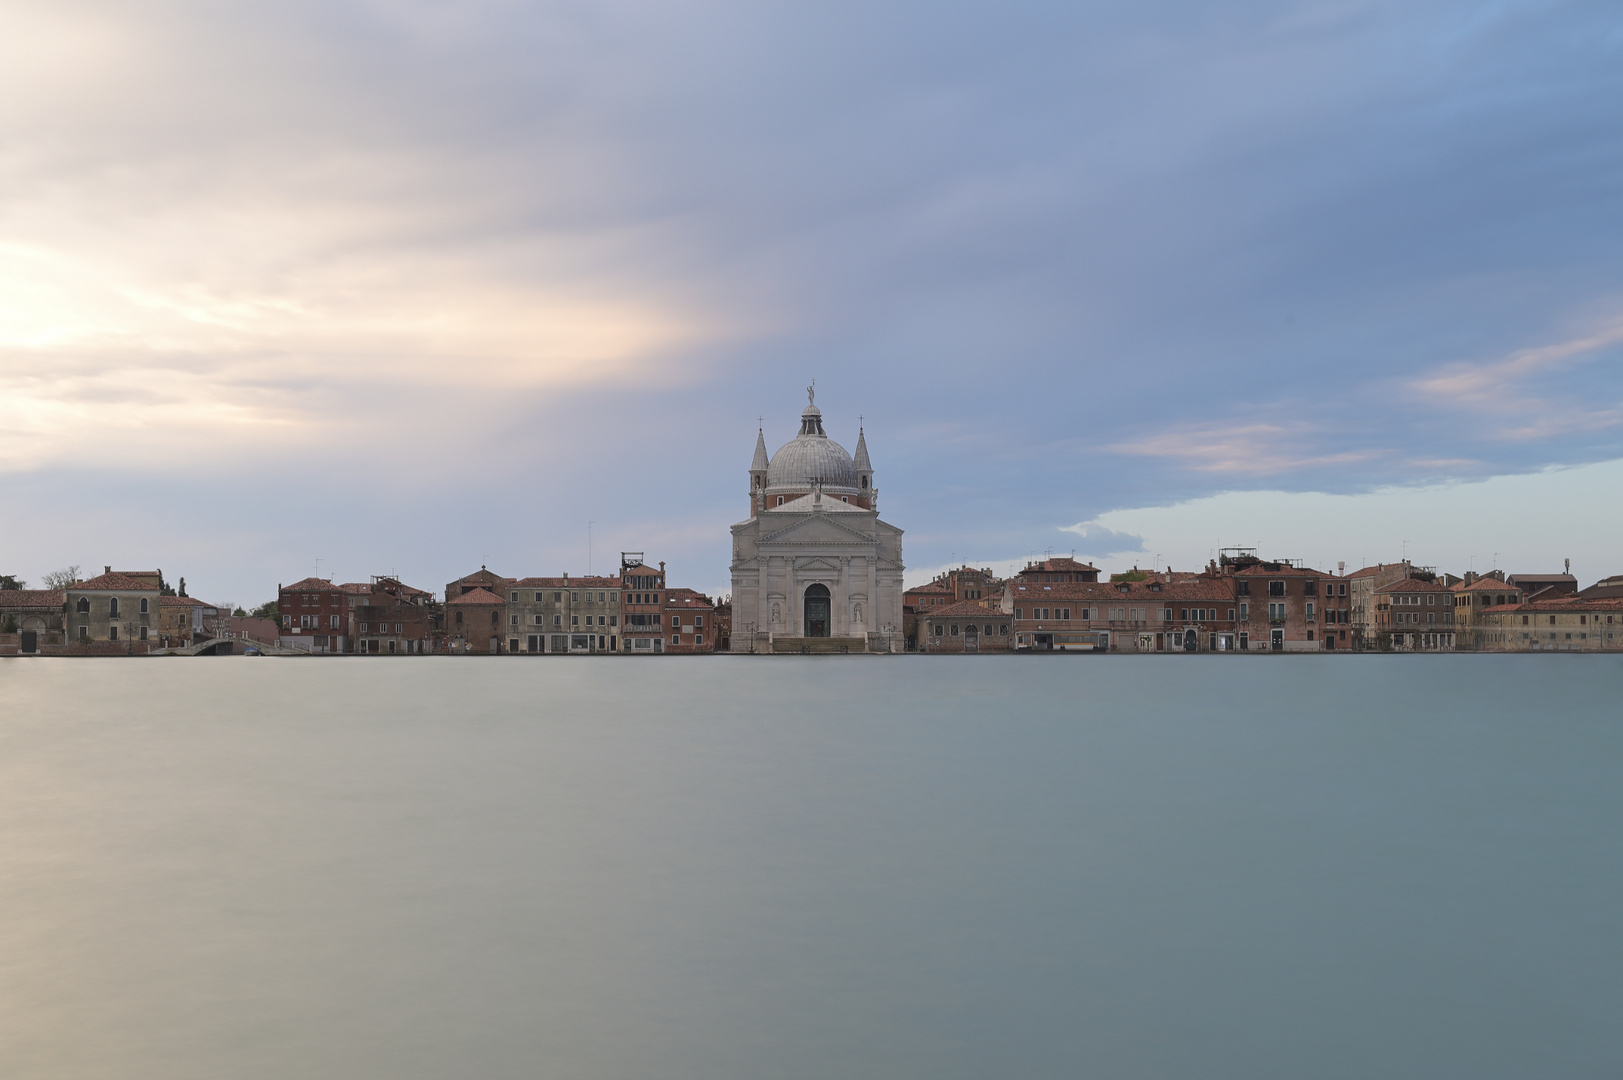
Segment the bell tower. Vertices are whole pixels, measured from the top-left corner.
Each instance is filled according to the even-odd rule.
[[[750,516],[754,517],[765,508],[765,491],[769,461],[765,444],[764,427],[758,430],[758,437],[753,459],[749,472],[750,480]]]

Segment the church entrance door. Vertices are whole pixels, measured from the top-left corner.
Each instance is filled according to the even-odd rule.
[[[825,585],[813,584],[806,589],[804,596],[804,637],[830,637],[831,607],[830,593]]]

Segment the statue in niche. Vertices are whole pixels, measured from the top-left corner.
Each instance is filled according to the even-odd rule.
[[[863,623],[863,608],[861,602],[855,602],[853,609],[853,619],[855,623],[859,624]]]
[[[771,620],[775,625],[781,621],[781,607],[779,602],[774,601],[771,606]]]

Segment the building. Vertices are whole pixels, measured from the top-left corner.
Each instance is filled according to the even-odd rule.
[[[665,608],[665,565],[662,561],[656,569],[647,565],[642,552],[623,552],[620,574],[624,589],[622,596],[622,647],[625,652],[638,655],[662,654],[666,647],[665,630],[667,619]]]
[[[364,603],[353,604],[349,613],[353,651],[365,655],[423,655],[433,652],[433,635],[437,616],[430,593],[404,584],[392,577],[376,577],[372,582]],[[350,594],[346,585],[341,587],[352,602],[356,597]]]
[[[154,630],[158,623],[160,589],[157,582],[114,572],[107,566],[103,574],[63,589],[69,651],[112,655],[144,653],[156,645]]]
[[[1568,572],[1560,574],[1513,574],[1506,577],[1506,584],[1516,587],[1528,602],[1537,602],[1541,600],[1573,595],[1578,592],[1578,584],[1576,578]]]
[[[221,626],[219,609],[196,598],[179,596],[161,596],[159,603],[159,617],[158,630],[159,646],[167,648],[180,648],[214,637]]]
[[[1623,649],[1623,597],[1589,598],[1564,594],[1549,599],[1486,609],[1479,616],[1478,648],[1487,651],[1553,651],[1576,652],[1613,651]]]
[[[1016,638],[1012,613],[989,607],[971,598],[919,615],[918,651],[929,653],[1006,653],[1014,650]]]
[[[1593,585],[1579,592],[1579,596],[1586,599],[1599,599],[1623,597],[1623,575],[1615,575],[1600,580]]]
[[[1453,651],[1455,639],[1455,591],[1437,581],[1417,578],[1406,578],[1376,590],[1374,618],[1375,647],[1383,651]]]
[[[609,576],[572,577],[567,574],[560,577],[529,577],[508,583],[508,651],[536,654],[590,654],[615,652],[620,649],[623,585],[621,578]]]
[[[44,649],[58,649],[65,644],[64,624],[65,594],[63,590],[0,590],[0,635],[7,638],[0,653],[11,653],[13,644],[8,637],[16,635],[15,652],[25,655],[37,654]]]
[[[444,593],[447,602],[460,595],[482,588],[498,596],[509,590],[514,581],[490,571],[482,565],[480,570],[447,584]]]
[[[828,647],[853,651],[899,651],[904,643],[902,530],[880,520],[873,470],[861,430],[854,456],[827,436],[811,390],[809,403],[802,414],[799,434],[768,459],[762,431],[749,472],[750,518],[731,527],[733,551],[731,569],[734,610],[731,644],[734,652],[771,652],[781,645],[788,651],[801,652],[808,639],[831,638]]]
[[[278,585],[279,645],[284,648],[325,655],[350,651],[347,645],[354,595],[347,586],[337,585],[327,579],[309,577],[290,585]],[[364,595],[371,596],[370,588]]]
[[[706,595],[687,588],[668,588],[664,590],[665,640],[665,651],[671,653],[710,653],[716,651],[715,605]]]
[[[1312,652],[1352,645],[1352,637],[1346,634],[1341,620],[1351,618],[1350,581],[1312,568],[1298,566],[1291,560],[1265,561],[1244,553],[1224,556],[1219,571],[1232,578],[1237,611],[1236,632],[1241,651]]]
[[[450,598],[445,603],[446,626],[445,631],[447,650],[454,653],[466,653],[471,652],[497,654],[503,651],[502,639],[507,633],[505,616],[507,602],[504,597],[477,586]]]
[[[1482,614],[1490,608],[1521,603],[1525,598],[1519,588],[1506,582],[1502,573],[1496,572],[1485,575],[1468,574],[1466,578],[1450,587],[1454,617],[1455,649],[1478,649],[1481,644],[1479,637],[1487,630],[1482,622]]]
[[[277,646],[280,638],[279,627],[276,620],[245,616],[223,615],[218,636]]]
[[[1098,582],[1099,570],[1091,565],[1080,563],[1070,557],[1060,557],[1030,563],[1015,575],[1021,582],[1044,584]]]
[[[1391,584],[1414,576],[1417,569],[1407,559],[1393,564],[1381,563],[1361,568],[1345,576],[1349,591],[1351,645],[1356,648],[1375,648],[1375,591]]]

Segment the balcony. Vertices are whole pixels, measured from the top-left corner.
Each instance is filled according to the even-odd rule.
[[[1277,616],[1270,616],[1267,621],[1269,626],[1282,626],[1286,624],[1287,620],[1285,617]]]

